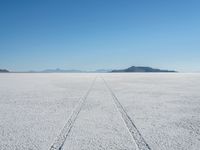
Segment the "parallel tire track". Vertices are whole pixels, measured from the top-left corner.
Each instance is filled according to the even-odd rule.
[[[123,119],[127,127],[135,142],[139,150],[151,150],[151,149],[144,139],[139,131],[127,113],[121,104],[111,88],[109,86],[103,78],[102,78],[106,86],[110,92],[119,111],[120,112]]]
[[[64,145],[64,143],[72,128],[76,119],[77,119],[78,115],[80,112],[89,94],[92,89],[95,82],[96,78],[95,78],[92,83],[89,89],[83,98],[81,98],[81,99],[72,113],[69,119],[62,130],[60,134],[56,139],[55,141],[50,148],[50,150],[61,150],[63,145]]]

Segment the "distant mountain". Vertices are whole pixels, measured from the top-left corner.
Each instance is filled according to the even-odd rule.
[[[55,73],[53,72],[58,73],[68,73],[66,72],[76,73],[83,72],[79,70],[65,70],[57,68],[58,69],[49,69],[41,71],[41,72],[46,73]]]
[[[0,73],[8,73],[9,71],[5,69],[0,69]]]
[[[16,72],[12,72],[15,73],[101,73],[114,72],[112,73],[117,72],[175,72],[177,71],[169,70],[155,69],[155,68],[140,66],[133,66],[131,67],[130,67],[126,69],[113,70],[109,69],[100,69],[93,71],[77,70],[73,69],[69,70],[62,69],[56,68],[58,69],[49,69],[38,71],[32,71]],[[0,69],[0,73],[10,72],[8,70],[4,69]]]
[[[131,66],[133,67],[130,67],[126,69],[117,70],[113,70],[110,72],[175,72],[177,71],[169,70],[165,70],[157,69],[149,67],[137,66],[139,67],[135,66]]]
[[[97,69],[99,70],[95,70],[94,72],[99,73],[105,73],[113,71],[110,69]]]
[[[57,68],[58,69],[48,69],[40,71],[29,71],[29,73],[79,73],[83,71],[77,70],[65,70]]]
[[[73,69],[69,70],[67,70],[56,68],[58,69],[48,69],[40,71],[28,71],[28,73],[104,73],[112,71],[110,70],[112,69],[108,70],[104,69],[100,69],[93,71],[78,70]]]

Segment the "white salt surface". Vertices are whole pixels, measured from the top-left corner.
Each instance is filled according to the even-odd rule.
[[[45,150],[49,149],[63,129],[78,102],[87,92],[95,76],[98,76],[94,86],[87,98],[84,105],[75,121],[69,134],[66,138],[63,149],[70,149],[74,150],[87,149],[135,149],[136,147],[134,140],[128,130],[113,100],[113,98],[100,77],[103,77],[110,87],[146,142],[152,150],[199,150],[200,144],[200,74],[164,73],[151,74],[133,73],[127,74],[123,73],[91,74],[75,73],[77,74],[22,74],[6,73],[0,75],[0,150]]]
[[[106,87],[102,79],[98,77],[81,111],[79,116],[76,121],[70,133],[69,138],[68,136],[62,150],[68,150],[66,149],[74,150],[78,150],[82,149],[87,150],[101,149],[112,150],[110,149],[118,150],[127,149],[136,150],[136,146],[132,138],[117,109],[117,108],[113,102],[113,99],[110,93]]]
[[[135,74],[113,74],[108,76],[104,75],[105,80],[106,80],[131,118],[142,135],[146,141],[153,150],[200,150],[200,74],[165,74],[161,73],[155,74]]]
[[[90,76],[83,74],[0,74],[0,149],[3,150],[45,150],[49,149],[55,138],[59,134],[66,122],[74,107],[79,100],[86,92],[90,85],[92,81],[93,76],[91,74]]]

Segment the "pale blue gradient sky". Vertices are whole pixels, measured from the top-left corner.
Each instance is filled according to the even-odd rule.
[[[48,68],[78,69],[87,70],[93,70],[101,68],[121,68],[128,67],[132,65],[149,66],[167,69],[174,69],[187,72],[194,71],[200,71],[200,0],[169,0],[165,1],[159,0],[45,0],[0,0],[0,68],[5,68],[16,71],[33,70],[40,70]]]

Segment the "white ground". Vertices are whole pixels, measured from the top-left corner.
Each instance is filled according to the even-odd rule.
[[[142,135],[151,148],[155,150],[200,150],[200,74],[131,74],[113,74],[105,77],[105,79],[111,87],[121,103],[124,107],[129,115],[132,119]]]
[[[49,149],[55,138],[60,132],[65,124],[74,107],[79,100],[79,98],[83,96],[89,87],[91,83],[93,77],[91,75],[56,74],[0,74],[0,150],[26,150],[31,149],[36,150],[45,150]]]
[[[70,149],[71,150],[78,150],[82,149],[86,150],[103,149],[111,149],[115,150],[120,149],[130,149],[135,150],[136,146],[131,137],[118,111],[108,90],[105,86],[101,78],[97,78],[93,88],[90,93],[85,104],[82,109],[78,118],[74,125],[74,127],[71,132],[63,147],[64,150]]]
[[[127,114],[131,119],[141,135],[152,150],[199,150],[200,144],[200,74],[122,74],[118,73],[114,74],[109,73],[105,74],[89,74],[78,73],[74,74],[0,74],[0,150],[48,150],[52,145],[60,134],[65,125],[81,99],[86,94],[92,83],[93,79],[98,76],[84,103],[81,110],[64,142],[63,149],[77,150],[84,149],[136,149],[136,143],[124,121],[119,110],[115,104],[112,96],[102,79],[103,77],[117,98],[124,108]]]

